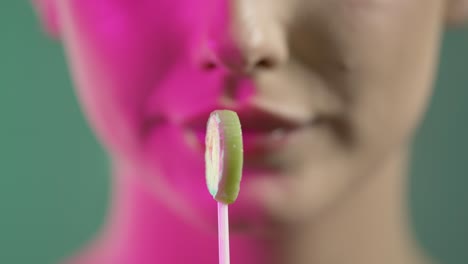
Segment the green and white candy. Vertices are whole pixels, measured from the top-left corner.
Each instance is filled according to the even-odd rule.
[[[211,113],[207,125],[205,158],[206,166],[206,180],[209,191],[216,201],[226,204],[231,204],[237,199],[239,192],[242,175],[243,157],[243,148],[241,127],[239,119],[235,112],[227,110],[216,110]]]

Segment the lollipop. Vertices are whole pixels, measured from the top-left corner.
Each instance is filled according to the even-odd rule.
[[[207,126],[205,159],[206,165],[206,180],[209,191],[216,201],[218,201],[218,223],[219,245],[219,256],[220,264],[227,264],[230,262],[229,255],[229,240],[228,205],[234,202],[238,196],[242,174],[243,154],[242,136],[239,118],[235,112],[226,110],[216,110],[210,114]]]

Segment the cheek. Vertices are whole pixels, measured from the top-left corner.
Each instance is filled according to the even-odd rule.
[[[366,35],[362,33],[355,36],[349,36],[344,54],[349,54],[351,65],[349,75],[344,78],[344,88],[349,96],[344,108],[345,115],[348,116],[355,134],[358,147],[375,151],[379,148],[387,148],[407,144],[421,119],[431,95],[438,47],[438,30],[432,26],[428,19],[428,26],[418,25],[410,25],[406,26],[399,23],[394,23],[386,29],[382,28],[370,28]],[[409,25],[411,20],[407,20]],[[412,30],[407,30],[408,26]]]
[[[349,110],[349,116],[354,135],[355,144],[357,151],[369,156],[380,156],[397,148],[404,147],[409,144],[415,130],[416,130],[428,104],[432,90],[429,76],[414,70],[414,75],[410,78],[406,78],[406,73],[399,73],[399,79],[391,79],[383,77],[376,82],[372,82],[356,91],[354,104]]]
[[[186,54],[189,36],[183,30],[182,25],[174,23],[174,27],[163,26],[168,23],[165,17],[150,16],[151,10],[145,10],[135,5],[130,8],[124,8],[110,1],[65,1],[60,5],[64,30],[63,39],[67,56],[72,69],[72,73],[83,108],[101,140],[113,151],[117,149],[127,151],[131,147],[138,145],[138,136],[144,124],[146,116],[145,102],[150,93],[163,82],[169,71],[175,67]]]

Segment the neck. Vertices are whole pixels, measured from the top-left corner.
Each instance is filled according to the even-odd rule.
[[[383,264],[398,263],[429,263],[422,256],[412,237],[408,221],[406,191],[407,150],[405,150],[389,158],[385,166],[365,180],[335,207],[328,212],[322,218],[287,230],[284,249],[285,262],[298,264],[307,263],[321,264],[326,263],[355,263],[364,264],[379,263]]]
[[[134,175],[131,168],[115,167],[112,204],[105,229],[94,243],[90,245],[84,254],[71,263],[87,264],[126,263],[208,263],[218,263],[218,240],[217,233],[203,230],[176,215],[173,210],[169,210],[164,203],[159,202],[146,186],[142,176]],[[231,262],[247,264],[269,263],[264,254],[270,251],[265,241],[245,235],[231,234]],[[212,209],[216,210],[216,205],[214,200]]]

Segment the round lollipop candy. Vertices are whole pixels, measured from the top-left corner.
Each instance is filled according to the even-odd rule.
[[[208,188],[214,199],[221,203],[228,204],[232,203],[237,199],[242,174],[243,156],[243,151],[241,127],[239,119],[235,112],[227,110],[217,110],[211,113],[207,126],[205,159],[206,163],[206,179]]]
[[[218,203],[218,222],[219,244],[219,256],[221,264],[225,264],[229,263],[229,242],[228,205],[234,202],[238,195],[242,176],[243,154],[243,149],[241,127],[239,119],[235,112],[227,110],[216,110],[210,114],[207,126],[205,159],[206,165],[206,179],[208,188],[211,194]]]

